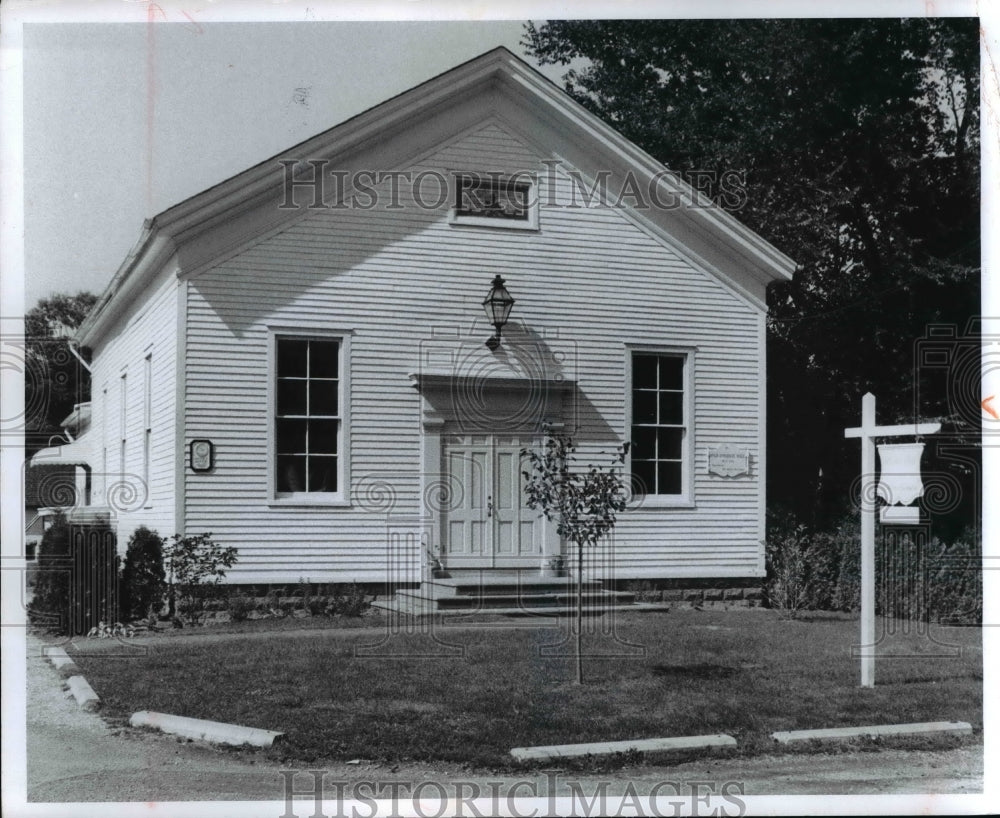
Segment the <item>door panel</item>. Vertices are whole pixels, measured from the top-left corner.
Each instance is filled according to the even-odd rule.
[[[447,566],[454,567],[536,567],[544,550],[544,518],[541,513],[525,507],[521,452],[522,447],[536,444],[534,439],[515,436],[450,436],[446,438],[445,463],[449,479],[455,490],[455,500],[445,514],[442,529],[447,534],[443,548]]]
[[[446,454],[446,466],[450,486],[453,493],[451,506],[446,510],[448,539],[444,545],[444,553],[447,557],[460,559],[464,558],[481,557],[491,549],[487,543],[486,506],[490,480],[489,467],[490,452],[487,445],[449,445]]]

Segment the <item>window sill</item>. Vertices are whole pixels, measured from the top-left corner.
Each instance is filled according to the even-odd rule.
[[[459,228],[494,229],[536,232],[541,232],[537,220],[519,221],[515,220],[483,217],[450,217],[449,222],[450,226]]]
[[[675,508],[688,509],[692,509],[696,508],[695,502],[691,499],[687,497],[675,497],[648,495],[639,500],[634,500],[628,504],[627,510],[656,509],[671,509]]]
[[[318,498],[313,499],[306,497],[285,497],[280,498],[273,498],[266,503],[269,508],[291,508],[295,507],[306,508],[350,508],[351,504],[350,500],[340,497]]]

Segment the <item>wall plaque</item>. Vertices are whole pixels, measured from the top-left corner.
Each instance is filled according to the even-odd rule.
[[[732,477],[750,473],[750,454],[748,449],[740,449],[726,444],[718,448],[708,450],[708,472],[725,477]]]
[[[191,440],[190,447],[190,465],[192,470],[196,472],[206,472],[211,470],[214,464],[214,447],[211,441],[203,439]]]

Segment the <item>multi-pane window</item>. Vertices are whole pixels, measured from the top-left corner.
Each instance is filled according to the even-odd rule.
[[[684,454],[687,429],[685,414],[685,356],[680,354],[660,354],[634,353],[632,359],[631,473],[633,493],[637,495],[683,495]]]
[[[299,493],[333,493],[338,491],[338,482],[342,418],[340,357],[341,345],[339,341],[327,339],[276,338],[276,351],[275,486],[278,496]]]
[[[455,214],[456,218],[475,217],[527,221],[529,217],[529,201],[530,183],[502,179],[495,175],[463,174],[456,177],[455,198]]]

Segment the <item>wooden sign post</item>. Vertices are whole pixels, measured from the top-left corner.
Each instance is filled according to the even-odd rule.
[[[861,687],[874,687],[875,615],[875,521],[877,506],[876,497],[877,481],[875,464],[876,452],[875,437],[911,436],[937,433],[940,429],[940,423],[910,424],[876,427],[876,400],[874,394],[866,393],[862,399],[862,418],[860,427],[844,429],[845,438],[861,438],[861,444],[861,621]]]

